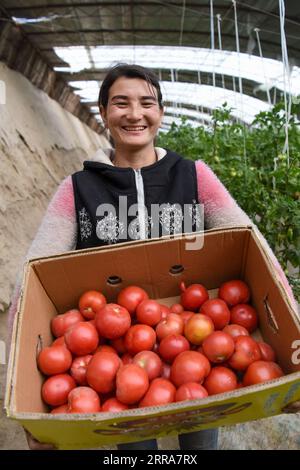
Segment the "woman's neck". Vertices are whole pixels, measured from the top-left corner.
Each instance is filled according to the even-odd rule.
[[[115,148],[115,155],[113,161],[114,165],[118,167],[130,167],[134,169],[138,169],[147,166],[151,165],[157,161],[157,157],[154,146],[149,147],[151,148],[134,151],[134,150],[119,149]]]

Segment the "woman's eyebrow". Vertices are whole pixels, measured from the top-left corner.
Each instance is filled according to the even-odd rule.
[[[151,95],[147,95],[145,96],[141,96],[140,99],[143,100],[151,100],[155,102],[157,102],[157,98]],[[111,98],[112,101],[118,99],[122,99],[124,100],[128,99],[128,96],[124,95],[116,95]]]

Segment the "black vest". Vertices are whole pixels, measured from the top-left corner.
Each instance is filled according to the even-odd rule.
[[[131,168],[121,168],[98,162],[85,161],[83,170],[72,175],[78,228],[77,244],[76,249],[88,248],[102,245],[139,239],[140,227],[136,209],[133,205],[138,203],[138,196],[135,171]],[[173,152],[167,151],[166,155],[160,160],[151,165],[141,168],[140,173],[143,181],[144,197],[144,204],[147,210],[145,219],[146,225],[146,238],[150,238],[174,233],[191,232],[199,229],[201,216],[198,207],[197,182],[195,162],[185,159]]]

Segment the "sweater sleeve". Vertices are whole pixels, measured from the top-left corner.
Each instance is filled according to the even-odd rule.
[[[198,202],[204,206],[205,227],[208,229],[228,226],[249,225],[253,227],[264,248],[268,254],[273,264],[278,279],[285,289],[288,294],[292,305],[297,311],[298,306],[285,274],[267,241],[257,227],[247,215],[239,206],[235,200],[208,165],[199,159],[196,163],[196,167],[198,194]]]
[[[28,251],[23,260],[23,264],[32,258],[39,257],[48,256],[61,253],[75,249],[76,245],[77,227],[73,188],[72,177],[68,176],[60,185],[49,204],[36,235]],[[20,293],[22,278],[22,272],[20,272],[17,278],[12,298],[8,316],[8,324],[9,332],[11,333],[13,321],[17,310],[18,301]]]

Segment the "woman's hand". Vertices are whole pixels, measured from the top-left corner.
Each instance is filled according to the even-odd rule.
[[[26,436],[27,441],[29,449],[32,450],[55,450],[55,446],[51,444],[43,443],[40,442],[33,437],[28,431],[24,429]]]

